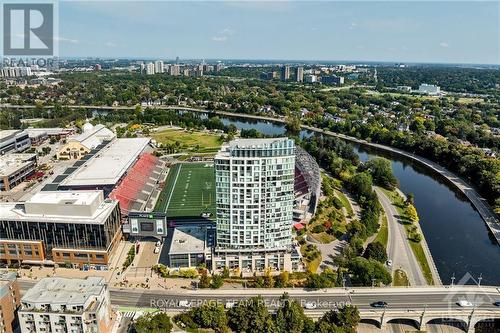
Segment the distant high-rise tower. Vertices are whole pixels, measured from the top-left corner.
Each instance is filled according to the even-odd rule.
[[[146,73],[147,75],[151,75],[155,74],[155,64],[151,62],[146,65]]]
[[[173,76],[177,76],[180,75],[180,66],[176,64],[177,65],[171,65],[169,69],[169,74]]]
[[[303,67],[297,67],[296,69],[295,76],[296,82],[303,82],[304,76],[304,71]]]
[[[155,73],[164,73],[164,65],[163,61],[159,60],[158,60],[156,61],[155,62]]]
[[[180,60],[178,56],[177,56],[175,60],[175,64],[179,64]]]
[[[285,81],[290,79],[290,66],[286,65],[281,68],[281,80]]]

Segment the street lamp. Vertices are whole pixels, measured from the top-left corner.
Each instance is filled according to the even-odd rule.
[[[372,278],[372,289],[374,287],[376,279],[374,278]]]
[[[452,288],[454,286],[455,274],[454,272],[451,278],[452,283],[451,284]]]
[[[481,284],[482,277],[482,273],[480,273],[480,276],[478,278],[478,286],[482,285]]]
[[[345,290],[346,286],[346,279],[343,275],[342,280],[343,287]]]

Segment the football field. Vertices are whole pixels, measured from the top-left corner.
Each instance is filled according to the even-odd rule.
[[[209,163],[180,163],[173,166],[170,170],[163,189],[159,197],[155,207],[156,211],[167,212],[167,217],[188,218],[199,217],[204,213],[211,213],[211,218],[213,218],[215,213],[215,176],[213,164]]]

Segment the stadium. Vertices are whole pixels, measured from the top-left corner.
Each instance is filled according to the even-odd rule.
[[[213,219],[215,215],[215,175],[212,163],[180,163],[172,166],[170,170],[164,186],[158,198],[154,210],[158,212],[165,212],[168,219],[198,219],[200,218]]]

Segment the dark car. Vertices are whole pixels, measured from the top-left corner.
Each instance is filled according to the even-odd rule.
[[[375,302],[370,304],[370,305],[375,308],[386,308],[388,305],[388,303],[384,301],[379,301]]]
[[[497,301],[492,304],[495,306],[500,307],[500,301]]]

